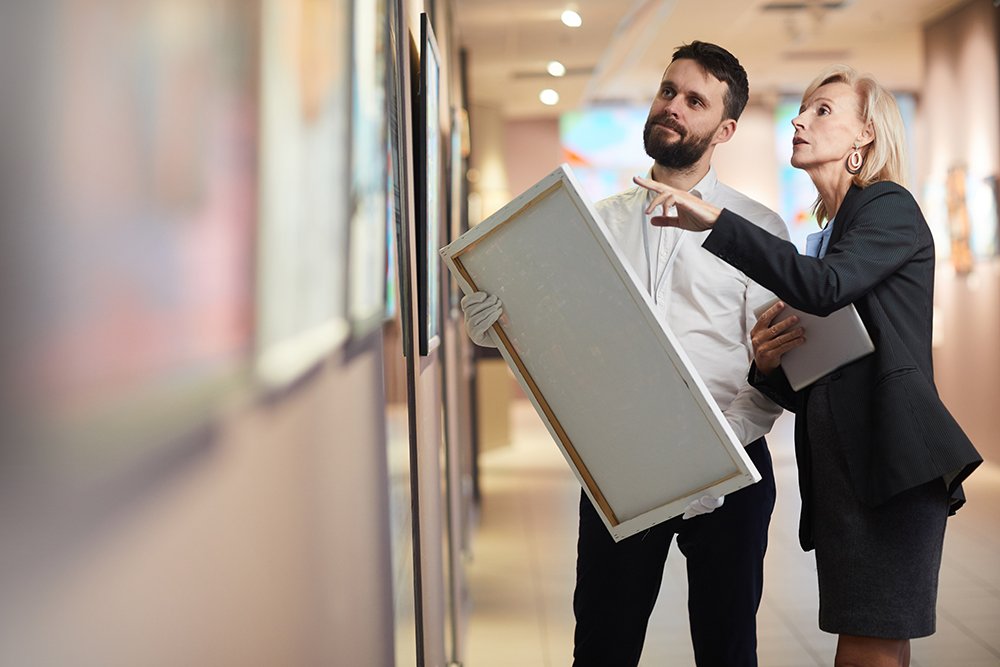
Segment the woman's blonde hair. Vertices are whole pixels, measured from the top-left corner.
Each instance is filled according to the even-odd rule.
[[[803,102],[823,85],[838,82],[848,84],[859,96],[859,117],[866,125],[871,122],[874,137],[871,143],[861,148],[864,159],[861,171],[852,177],[853,183],[862,188],[879,181],[892,181],[905,186],[907,156],[904,124],[895,98],[869,74],[862,74],[847,65],[832,65],[815,78],[803,94]],[[814,206],[815,217],[821,225],[828,220],[828,214],[822,201],[819,197]]]

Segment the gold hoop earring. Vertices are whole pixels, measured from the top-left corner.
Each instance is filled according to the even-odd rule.
[[[854,149],[848,156],[846,162],[846,170],[853,175],[860,173],[863,165],[863,156],[860,151],[859,141],[854,143]]]

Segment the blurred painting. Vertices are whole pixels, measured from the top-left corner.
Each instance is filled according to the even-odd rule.
[[[261,163],[257,337],[257,376],[267,386],[283,386],[316,365],[347,338],[349,331],[347,295],[348,219],[348,167],[350,83],[349,64],[351,42],[347,0],[266,0],[263,4]]]
[[[367,0],[354,3],[352,64],[351,159],[351,215],[350,235],[349,312],[353,336],[362,337],[381,325],[386,315],[387,298],[394,299],[395,295],[386,293],[386,240],[387,176],[389,169],[386,151],[387,128],[385,86],[385,56],[387,29],[385,0]]]
[[[956,272],[961,275],[968,274],[972,270],[973,259],[970,241],[971,229],[967,206],[966,185],[966,171],[964,167],[954,167],[948,170],[947,183],[947,198],[949,229],[951,244],[951,260]]]
[[[202,2],[195,0],[65,0],[18,4],[5,27],[15,29],[4,39],[8,57],[30,72],[18,94],[4,97],[5,141],[0,157],[0,205],[10,226],[4,240],[3,451],[22,464],[40,463],[78,478],[99,478],[205,419],[227,390],[237,385],[251,358],[253,329],[253,256],[256,208],[256,13],[251,2]],[[31,39],[6,39],[18,31],[33,35]]]
[[[420,308],[419,351],[422,356],[428,355],[440,343],[441,293],[441,276],[438,250],[442,243],[442,223],[445,202],[444,161],[444,143],[442,137],[442,116],[440,78],[440,54],[428,14],[422,13],[421,18],[420,83],[418,99],[416,105],[416,126],[419,132],[415,137],[418,161],[417,188],[418,204],[417,208],[418,246],[419,304]]]
[[[636,138],[642,136],[649,108],[645,106],[608,106],[587,108],[562,114],[559,123],[560,141],[563,154],[563,161],[569,164],[589,199],[595,201],[633,187],[632,176],[645,174],[651,168],[652,162]]]

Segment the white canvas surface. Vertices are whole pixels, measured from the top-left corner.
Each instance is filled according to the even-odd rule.
[[[479,290],[499,295],[504,304],[504,315],[493,333],[505,358],[617,540],[681,513],[688,501],[705,493],[726,494],[757,481],[760,477],[672,334],[657,320],[635,278],[622,261],[592,206],[582,197],[568,167],[562,166],[501,210],[442,250],[442,255],[466,293]],[[597,500],[603,496],[610,511]]]

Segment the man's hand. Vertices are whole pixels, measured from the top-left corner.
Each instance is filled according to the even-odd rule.
[[[657,194],[646,210],[646,214],[652,214],[658,207],[662,207],[663,215],[650,218],[651,225],[676,227],[684,230],[698,232],[711,229],[721,213],[721,209],[704,201],[694,194],[642,177],[633,177],[634,183]],[[674,213],[670,215],[670,209],[674,209]]]
[[[710,495],[705,495],[690,502],[685,508],[683,515],[683,520],[713,512],[724,504],[724,495],[717,498]]]
[[[768,375],[780,365],[782,356],[792,349],[801,345],[806,341],[803,328],[795,326],[799,321],[797,316],[792,316],[776,323],[773,319],[785,308],[785,304],[779,301],[762,313],[750,333],[755,362],[758,370],[764,375]]]
[[[497,345],[489,334],[489,330],[502,314],[502,304],[499,297],[480,291],[463,297],[460,304],[465,318],[465,325],[468,335],[476,345],[495,348]]]

